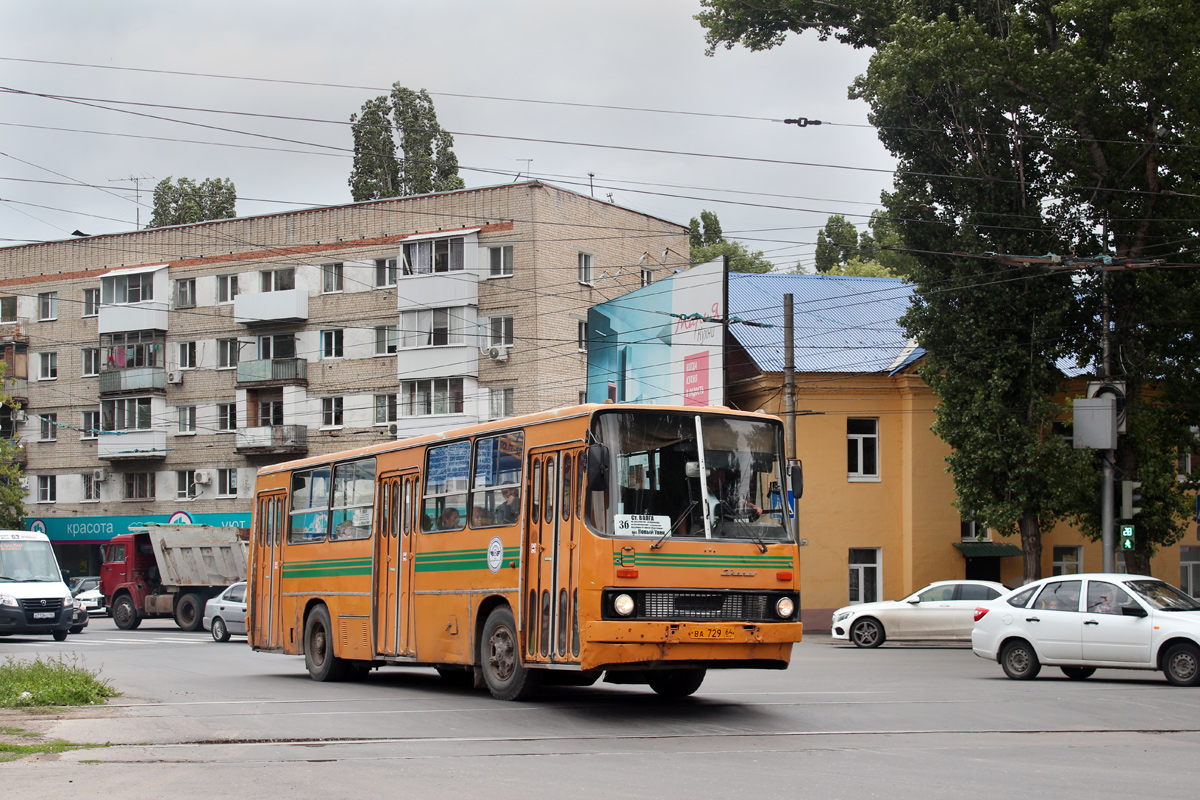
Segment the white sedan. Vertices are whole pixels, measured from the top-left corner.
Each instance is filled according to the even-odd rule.
[[[1200,685],[1200,603],[1172,585],[1152,577],[1120,574],[1083,574],[1043,578],[976,610],[972,642],[975,655],[999,662],[1007,676],[1020,681],[1037,677],[1042,665],[1058,665],[1069,679],[1088,679],[1098,667],[1161,670],[1172,685]]]
[[[214,640],[218,642],[227,642],[232,634],[246,634],[246,624],[247,608],[246,595],[247,583],[243,581],[235,583],[228,587],[219,595],[207,601],[202,621],[203,628],[210,631]]]
[[[900,601],[884,601],[856,604],[839,609],[834,614],[831,634],[833,639],[850,639],[856,646],[866,648],[877,647],[887,640],[949,640],[968,641],[971,636],[974,611],[979,604],[999,597],[1010,591],[1000,583],[974,580],[936,581]]]

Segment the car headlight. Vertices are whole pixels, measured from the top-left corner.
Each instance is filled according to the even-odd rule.
[[[620,616],[629,616],[634,612],[635,605],[633,598],[627,594],[620,594],[615,597],[613,601],[613,607],[615,612]]]
[[[83,602],[78,599],[73,599],[73,605],[75,609],[83,609]]]
[[[843,611],[835,614],[833,621],[835,624],[843,621],[847,619],[852,616],[854,612],[850,611]]]
[[[15,597],[10,595],[0,594],[0,606],[6,606],[19,607],[19,603]]]
[[[782,619],[788,619],[792,617],[795,611],[795,603],[791,598],[786,596],[780,598],[777,602],[775,607],[776,615]]]

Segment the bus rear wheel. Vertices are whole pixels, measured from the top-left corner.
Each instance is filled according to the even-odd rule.
[[[327,682],[342,680],[346,675],[348,668],[347,661],[334,655],[334,647],[330,617],[326,606],[320,605],[312,610],[305,624],[303,641],[304,645],[305,664],[311,678],[318,681]]]
[[[522,662],[515,623],[512,612],[506,605],[492,611],[484,626],[482,634],[480,661],[485,681],[489,690],[494,697],[501,700],[521,700],[532,696],[542,684],[542,676],[540,672],[526,668]]]
[[[706,669],[675,669],[651,672],[648,679],[651,689],[661,696],[672,698],[679,698],[689,696],[698,690],[706,675]]]

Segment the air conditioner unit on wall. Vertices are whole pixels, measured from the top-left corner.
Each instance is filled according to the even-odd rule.
[[[108,471],[102,468],[94,469],[92,473],[92,478],[94,482],[104,482],[108,477]]]
[[[495,345],[488,348],[487,355],[491,360],[501,362],[507,361],[508,357],[508,350],[505,346]]]
[[[195,470],[194,481],[197,485],[207,485],[211,484],[213,477],[212,470]]]
[[[398,426],[395,422],[389,425],[389,433],[392,437],[396,437],[398,433]]]
[[[167,384],[182,384],[183,375],[182,371],[167,371]]]

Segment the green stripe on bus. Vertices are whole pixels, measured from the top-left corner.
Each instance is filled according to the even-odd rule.
[[[787,568],[793,566],[791,558],[769,556],[765,557],[698,554],[662,554],[640,553],[628,554],[614,553],[614,566],[644,566],[732,568],[736,567]]]
[[[464,571],[468,570],[489,569],[487,558],[487,549],[444,551],[416,555],[415,572],[421,572]],[[504,548],[503,559],[519,559],[521,552],[521,547]]]

